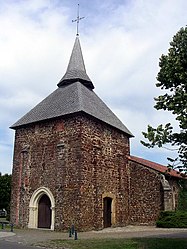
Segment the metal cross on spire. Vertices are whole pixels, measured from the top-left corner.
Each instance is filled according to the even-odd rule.
[[[79,21],[83,19],[84,18],[86,17],[79,17],[79,5],[78,3],[77,15],[77,19],[71,21],[73,22],[77,22],[77,34],[75,35],[79,36]]]

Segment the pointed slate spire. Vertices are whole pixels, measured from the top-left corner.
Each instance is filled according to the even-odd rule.
[[[78,81],[80,82],[90,89],[94,89],[94,86],[92,82],[88,76],[86,72],[85,66],[84,62],[81,48],[80,43],[78,35],[75,40],[74,46],[72,52],[68,66],[65,74],[58,84],[57,83],[58,87],[59,87],[73,83]]]

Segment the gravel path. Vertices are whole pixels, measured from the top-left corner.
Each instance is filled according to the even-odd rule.
[[[172,229],[174,228],[168,229],[157,228],[150,226],[125,226],[127,227],[110,228],[104,229],[100,231],[96,231],[82,232],[78,233],[78,239],[105,238],[127,238],[148,237],[158,237],[187,238],[187,229]],[[38,230],[31,229],[19,230],[15,229],[14,233],[8,232],[4,232],[0,231],[0,240],[12,242],[16,242],[20,244],[29,245],[40,242],[49,240],[58,239],[69,239],[68,233],[57,232],[46,230],[42,230],[36,229]]]

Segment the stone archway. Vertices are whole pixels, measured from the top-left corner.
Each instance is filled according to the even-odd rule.
[[[30,200],[29,209],[29,221],[28,228],[41,228],[39,227],[48,228],[54,231],[54,227],[55,209],[55,203],[54,198],[51,192],[48,188],[43,187],[39,187],[36,191],[35,190]],[[41,209],[42,205],[45,210],[47,213],[45,214],[51,216],[49,217],[48,218],[48,223],[44,225],[42,224],[41,226],[41,221],[39,217],[39,208]]]

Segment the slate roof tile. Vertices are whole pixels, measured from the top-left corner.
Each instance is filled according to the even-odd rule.
[[[28,125],[28,124],[41,121],[50,119],[55,118],[66,115],[79,112],[84,112],[122,131],[129,135],[131,138],[133,135],[127,128],[115,115],[97,95],[93,91],[94,87],[91,81],[86,72],[82,53],[79,39],[77,36],[74,45],[66,73],[62,78],[58,84],[58,88],[14,124],[10,128],[16,129],[20,126]]]
[[[86,86],[91,89],[94,89],[94,86],[92,82],[88,76],[86,72],[86,70],[83,57],[79,39],[80,38],[76,37],[74,45],[70,59],[67,69],[67,70],[65,74],[62,78],[58,84],[59,88],[60,87],[64,85],[70,84],[74,82],[78,81],[82,83]]]
[[[79,82],[75,82],[75,83],[61,87],[57,89],[37,105],[30,111],[20,119],[16,123],[11,126],[11,128],[16,129],[17,127],[26,125],[32,123],[50,119],[82,111],[120,130],[128,134],[131,138],[133,135],[127,128],[115,115],[99,97],[95,93],[95,92],[87,88],[86,86]]]

